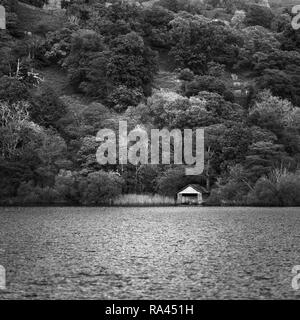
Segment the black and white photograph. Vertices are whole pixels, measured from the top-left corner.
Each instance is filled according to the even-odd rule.
[[[108,319],[116,315],[121,319],[182,316],[187,318],[201,315],[196,303],[211,300],[300,300],[300,0],[7,0],[0,0],[0,302],[16,300],[97,300],[105,306],[99,314]],[[139,302],[152,303],[142,308]]]

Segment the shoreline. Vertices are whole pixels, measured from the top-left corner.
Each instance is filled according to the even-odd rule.
[[[234,204],[222,205],[204,205],[206,204],[200,205],[168,205],[164,204],[150,205],[140,205],[136,204],[120,205],[110,205],[106,204],[100,205],[90,205],[68,204],[61,204],[57,203],[43,204],[32,203],[28,204],[20,203],[14,204],[0,204],[0,208],[10,208],[10,207],[14,208],[21,207],[28,208],[32,207],[39,208],[55,207],[60,208],[64,207],[87,208],[150,208],[165,207],[176,208],[180,207],[185,208],[231,208],[229,207],[235,208],[239,207],[244,208],[300,208],[300,206],[280,206],[262,205],[264,204],[256,205],[246,205],[240,204],[232,205]]]

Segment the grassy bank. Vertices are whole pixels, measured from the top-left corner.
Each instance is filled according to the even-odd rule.
[[[147,195],[129,194],[125,194],[127,195],[122,195],[118,198],[113,201],[113,205],[118,206],[161,206],[176,205],[174,198],[162,196],[160,195]]]

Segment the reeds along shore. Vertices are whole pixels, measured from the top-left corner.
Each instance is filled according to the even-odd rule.
[[[130,205],[139,206],[151,206],[176,205],[176,202],[174,198],[158,195],[148,195],[128,194],[124,194],[126,195],[122,195],[114,200],[113,201],[113,205],[118,206],[132,206]]]

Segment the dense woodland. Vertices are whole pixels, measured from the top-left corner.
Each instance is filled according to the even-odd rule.
[[[160,0],[147,5],[126,1],[110,1],[110,5],[100,0],[74,0],[66,4],[63,13],[55,13],[46,21],[23,21],[25,6],[14,0],[0,0],[7,10],[7,30],[0,31],[0,204],[34,204],[66,203],[81,205],[96,205],[106,203],[122,194],[158,194],[174,197],[179,189],[189,183],[198,183],[209,191],[208,205],[258,205],[291,206],[300,205],[300,30],[294,30],[291,25],[291,5],[283,5],[280,1],[270,2],[271,9],[252,1],[239,0],[219,1]],[[118,129],[119,120],[127,120],[130,128],[142,127],[148,130],[152,128],[205,128],[205,171],[199,176],[185,176],[184,166],[167,165],[99,165],[96,160],[97,143],[96,134],[102,128]],[[44,0],[24,0],[28,4],[42,8]],[[36,9],[35,17],[42,13],[42,9]],[[48,79],[51,74],[61,78]]]

